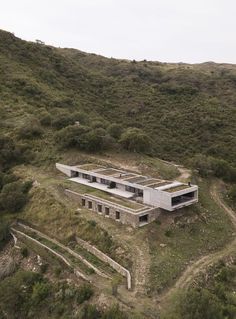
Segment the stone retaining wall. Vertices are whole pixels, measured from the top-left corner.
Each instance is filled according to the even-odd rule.
[[[66,189],[65,192],[69,197],[78,202],[81,206],[85,208],[96,212],[99,214],[112,219],[123,224],[128,224],[135,228],[140,227],[146,223],[140,223],[139,218],[144,215],[148,215],[148,219],[147,224],[157,219],[160,213],[160,209],[146,206],[143,207],[143,210],[136,210],[126,207],[120,205],[103,199],[92,195],[86,194],[82,194]]]
[[[96,256],[98,258],[104,262],[108,263],[110,266],[123,276],[127,278],[127,288],[130,289],[131,289],[131,275],[129,271],[118,263],[102,252],[95,247],[91,245],[83,240],[77,237],[76,238],[77,242],[85,249]]]

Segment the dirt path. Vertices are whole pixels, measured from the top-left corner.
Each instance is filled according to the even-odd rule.
[[[228,206],[224,203],[221,197],[219,189],[220,189],[221,184],[222,183],[218,182],[214,184],[210,192],[212,197],[216,203],[224,209],[224,210],[228,215],[236,230],[236,212],[235,212]]]
[[[191,170],[184,167],[180,166],[177,165],[177,167],[180,173],[180,177],[179,175],[178,179],[181,180],[185,181],[191,177]]]
[[[215,263],[222,258],[228,255],[236,250],[236,238],[231,242],[223,249],[219,251],[202,257],[194,263],[188,266],[187,268],[172,288],[169,289],[168,292],[161,296],[160,301],[164,301],[168,299],[173,293],[179,289],[187,288],[189,284],[193,281],[196,276],[202,272],[209,266]],[[220,182],[215,182],[211,188],[210,193],[215,202],[221,207],[222,207],[225,212],[231,220],[236,230],[236,213],[229,207],[224,203],[220,195],[220,191],[219,190],[220,186]]]

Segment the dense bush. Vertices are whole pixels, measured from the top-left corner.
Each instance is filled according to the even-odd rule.
[[[108,133],[114,138],[118,140],[120,138],[123,131],[123,129],[122,125],[114,123],[112,124],[108,127]]]
[[[230,165],[227,161],[204,155],[198,154],[193,158],[191,162],[194,168],[197,169],[200,176],[204,177],[213,176],[221,178],[226,181],[229,182],[235,182],[236,180],[236,168]]]
[[[28,147],[24,145],[18,143],[16,144],[13,139],[10,138],[5,136],[0,136],[0,170],[5,170],[16,164],[23,162],[27,162],[30,159],[32,159],[32,155],[29,151]]]
[[[63,281],[56,283],[50,282],[40,274],[32,272],[18,270],[9,277],[3,279],[0,283],[0,308],[5,314],[3,318],[15,319],[22,318],[56,318],[74,318],[74,310],[79,308],[83,309],[82,304],[90,299],[93,293],[92,288],[88,285],[83,285],[79,287],[70,285]],[[81,318],[91,318],[86,316],[86,314],[92,315],[99,314],[95,307],[86,306]]]
[[[85,285],[83,285],[77,289],[76,293],[77,295],[76,299],[77,299],[78,304],[81,304],[86,301],[90,299],[93,294],[93,290],[91,286],[89,285],[83,284]]]
[[[236,315],[236,305],[234,293],[235,289],[236,268],[235,265],[230,265],[226,266],[222,261],[214,266],[209,273],[207,279],[203,279],[199,286],[203,288],[190,288],[186,291],[182,291],[173,301],[172,305],[161,318],[166,319],[197,319],[201,318],[208,319],[234,319]]]
[[[95,128],[105,128],[112,137],[119,139],[120,132],[107,128],[111,122],[121,123],[123,129],[130,127],[137,127],[141,129],[152,138],[152,153],[164,159],[182,162],[196,154],[202,154],[225,160],[236,167],[236,152],[235,143],[236,133],[232,128],[236,127],[235,106],[235,85],[236,71],[234,66],[228,67],[211,63],[200,65],[191,65],[181,64],[171,65],[148,61],[133,62],[122,60],[108,59],[69,49],[62,51],[52,47],[35,43],[28,43],[19,39],[8,33],[1,31],[0,38],[0,51],[3,63],[0,67],[1,111],[11,108],[11,112],[5,111],[1,126],[6,134],[10,127],[13,134],[21,120],[43,110],[49,113],[39,118],[41,124],[50,126],[52,121],[55,128],[59,129],[74,124],[77,120],[83,125],[91,125]],[[52,132],[48,128],[45,132],[45,140],[51,142]],[[82,117],[77,117],[76,112],[84,113]],[[98,119],[100,123],[90,124]],[[7,66],[7,73],[4,67]]]
[[[1,191],[0,196],[0,210],[11,213],[14,213],[21,210],[22,208],[26,203],[28,199],[28,195],[27,194],[31,186],[31,182],[29,182],[23,183],[19,181],[14,181],[16,182],[9,183],[4,185]]]
[[[0,282],[0,308],[6,315],[7,313],[7,318],[15,319],[22,318],[28,318],[27,314],[31,307],[31,297],[33,289],[34,284],[38,282],[42,281],[42,278],[39,274],[30,272],[22,271],[18,271],[16,274],[8,278],[6,278]]]
[[[84,136],[89,130],[89,128],[85,126],[75,125],[70,125],[66,127],[57,132],[55,136],[56,141],[58,145],[63,148],[76,147],[82,149],[83,149],[85,141]]]
[[[151,142],[149,137],[143,130],[136,128],[129,128],[123,133],[122,134],[120,140],[121,145],[126,149],[130,151],[139,152],[146,152],[150,150]]]
[[[37,119],[32,119],[28,121],[20,128],[19,132],[19,136],[22,138],[29,139],[40,137],[43,133],[43,131],[41,127],[40,128],[40,124]]]
[[[54,127],[58,129],[61,129],[69,125],[71,125],[75,123],[75,119],[71,114],[63,112],[64,113],[59,112],[61,113],[55,113],[53,116],[51,124]]]
[[[70,125],[62,129],[56,134],[55,139],[57,143],[60,147],[65,148],[74,147],[83,150],[92,152],[96,152],[102,150],[107,149],[112,147],[114,143],[114,138],[110,137],[104,129],[100,128],[93,129],[85,126],[74,124],[76,125]]]

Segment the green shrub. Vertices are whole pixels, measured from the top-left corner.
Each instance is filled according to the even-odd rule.
[[[108,128],[108,133],[114,138],[118,140],[120,138],[123,131],[123,126],[120,124],[112,123],[114,124],[111,124]]]
[[[58,113],[54,114],[53,118],[51,123],[53,127],[55,127],[57,129],[61,129],[67,126],[71,125],[75,123],[75,117],[74,119],[73,115],[66,113]]]
[[[87,284],[86,284],[82,285],[82,286],[78,288],[77,293],[77,302],[78,304],[82,304],[85,301],[89,300],[93,294],[93,290],[91,286]]]
[[[28,189],[28,184],[25,189],[24,184],[20,183],[22,182],[17,181],[15,182],[4,185],[0,194],[0,206],[2,210],[7,211],[11,213],[13,213],[21,210],[26,203],[28,198],[28,196],[26,192]]]
[[[14,213],[18,211],[26,204],[27,200],[27,194],[23,193],[22,188],[22,184],[19,182],[12,182],[14,183],[7,184],[2,188],[2,192],[0,194],[0,208],[4,211],[6,211],[10,213]]]
[[[36,282],[33,287],[32,295],[31,296],[31,300],[33,304],[33,305],[37,305],[41,303],[43,301],[49,296],[50,292],[50,287],[48,283],[40,282]]]
[[[145,152],[149,151],[151,146],[151,142],[149,137],[143,130],[136,128],[128,128],[124,133],[123,132],[119,141],[124,148],[130,151],[137,152]]]
[[[43,131],[40,125],[40,124],[37,119],[33,119],[28,121],[20,128],[19,133],[19,135],[21,138],[28,139],[36,138],[40,137],[43,133]]]
[[[21,253],[24,258],[28,257],[29,253],[27,247],[22,247],[21,249]]]
[[[70,125],[62,129],[55,135],[55,139],[57,143],[60,147],[65,148],[74,147],[83,149],[85,143],[85,139],[84,136],[89,130],[89,128],[84,126]]]

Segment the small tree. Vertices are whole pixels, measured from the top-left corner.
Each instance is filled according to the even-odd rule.
[[[128,128],[121,136],[120,141],[119,141],[124,148],[130,151],[138,152],[143,153],[141,152],[146,152],[150,150],[151,142],[149,137],[143,130],[136,128]]]
[[[113,138],[118,139],[120,138],[123,131],[123,129],[122,125],[114,123],[112,124],[108,127],[108,132]]]
[[[4,186],[0,195],[0,208],[1,206],[4,211],[12,212],[13,213],[18,211],[26,204],[27,200],[27,193],[24,192],[23,184],[19,182],[12,182],[14,183],[7,184]]]

